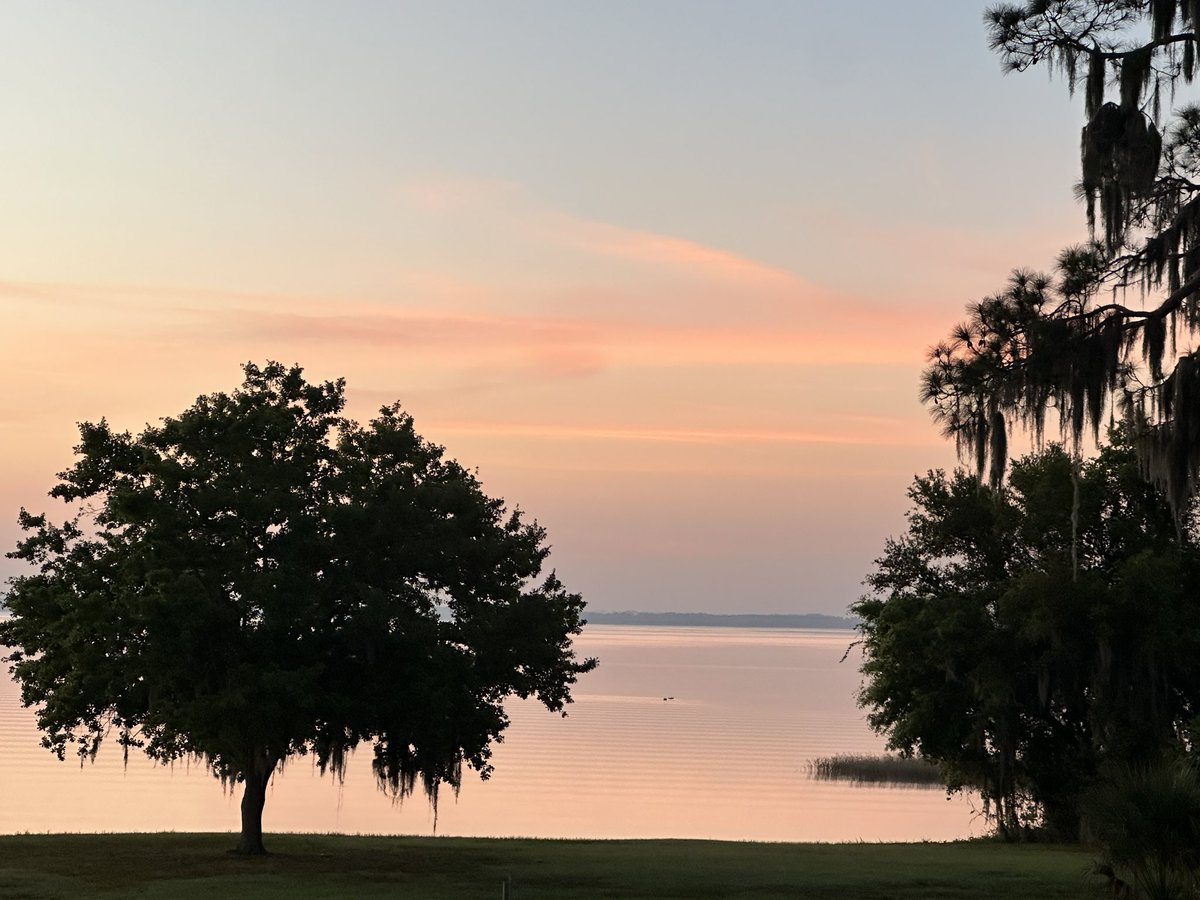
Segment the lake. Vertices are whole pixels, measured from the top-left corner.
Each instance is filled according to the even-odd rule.
[[[588,626],[577,644],[579,654],[599,656],[601,667],[581,679],[565,720],[530,702],[509,705],[512,724],[494,755],[495,773],[486,783],[467,772],[459,797],[446,790],[439,805],[436,834],[451,835],[605,838],[698,838],[777,841],[845,841],[950,840],[984,833],[977,800],[928,789],[856,786],[811,780],[807,761],[839,753],[882,753],[883,739],[871,732],[853,698],[859,683],[857,651],[841,662],[853,632],[698,627]],[[15,684],[3,677],[0,693],[0,832],[228,831],[238,828],[240,789],[232,797],[199,765],[158,766],[132,755],[126,768],[115,745],[102,749],[95,763],[59,762],[40,746],[31,711],[20,707]],[[266,831],[431,834],[434,817],[420,796],[396,806],[373,786],[368,751],[352,762],[344,784],[318,777],[309,758],[296,758],[274,780],[263,817]]]

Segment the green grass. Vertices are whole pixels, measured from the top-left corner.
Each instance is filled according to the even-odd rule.
[[[245,858],[229,854],[232,834],[165,834],[145,835],[25,835],[0,837],[0,897],[9,900],[50,900],[54,898],[273,898],[292,900],[308,898],[500,898],[502,879],[511,878],[511,900],[571,900],[575,898],[722,898],[804,898],[808,900],[905,900],[909,898],[1032,899],[1098,897],[1098,887],[1089,873],[1092,856],[1085,850],[1044,845],[1015,846],[992,842],[941,844],[776,844],[693,841],[569,841],[268,835],[269,858]]]

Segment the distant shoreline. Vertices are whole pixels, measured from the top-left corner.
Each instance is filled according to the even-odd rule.
[[[857,627],[859,620],[824,614],[723,614],[631,611],[595,612],[589,610],[584,612],[584,617],[590,624],[605,625],[723,627],[852,630]]]

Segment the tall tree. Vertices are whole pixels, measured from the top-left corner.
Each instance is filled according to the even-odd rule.
[[[1042,67],[1064,75],[1069,90],[1083,93],[1080,197],[1086,201],[1092,241],[1062,251],[1054,276],[1018,271],[1003,291],[968,307],[968,320],[933,350],[921,393],[962,452],[974,454],[979,474],[989,471],[992,484],[999,485],[1006,461],[1008,429],[1022,423],[1041,437],[1049,408],[1057,409],[1060,427],[1077,444],[1089,428],[1094,437],[1114,416],[1129,421],[1139,454],[1180,513],[1200,482],[1200,350],[1191,349],[1191,335],[1200,319],[1200,109],[1186,101],[1187,87],[1195,79],[1200,38],[1200,4],[1194,0],[1029,0],[1023,5],[997,5],[985,14],[992,46],[1010,72]]]
[[[1200,555],[1189,527],[1181,541],[1162,493],[1146,482],[1131,451],[1118,433],[1118,445],[1107,447],[1076,474],[1074,459],[1058,446],[1015,463],[1005,488],[996,492],[962,471],[950,477],[939,472],[914,480],[907,533],[888,543],[867,583],[873,591],[853,608],[862,619],[865,679],[860,697],[874,728],[888,735],[890,747],[936,761],[951,788],[979,789],[1002,833],[1017,837],[1033,824],[1066,838],[1078,836],[1079,798],[1102,763],[1145,761],[1162,752],[1200,709],[1200,680],[1193,662],[1200,649],[1194,597],[1200,581]]]
[[[35,573],[12,579],[5,602],[13,616],[0,627],[26,705],[35,705],[44,745],[59,755],[94,756],[106,735],[159,761],[198,756],[222,781],[243,783],[240,851],[263,853],[262,816],[269,779],[289,757],[313,753],[320,769],[342,777],[351,751],[366,743],[379,784],[402,799],[419,783],[435,805],[441,784],[459,788],[464,763],[487,777],[491,747],[507,725],[504,698],[535,696],[551,711],[562,711],[576,678],[597,663],[575,658],[569,641],[581,631],[583,601],[551,575],[538,580],[548,552],[543,529],[484,493],[476,477],[416,433],[411,417],[392,405],[363,427],[344,417],[344,382],[308,383],[299,368],[270,363],[261,368],[247,363],[241,389],[199,397],[189,409],[135,436],[114,432],[105,421],[81,424],[77,460],[51,493],[76,509],[62,525],[22,510],[21,527],[28,533],[11,555],[34,565]]]

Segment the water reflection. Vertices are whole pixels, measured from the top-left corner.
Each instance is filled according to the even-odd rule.
[[[969,800],[940,794],[816,781],[809,777],[808,761],[822,756],[881,753],[882,741],[871,733],[852,699],[859,682],[856,656],[838,663],[854,635],[844,632],[590,625],[579,642],[580,654],[600,656],[601,667],[581,680],[569,717],[563,720],[530,702],[510,706],[512,725],[494,757],[497,772],[485,783],[469,774],[457,801],[446,793],[437,820],[438,834],[564,837],[676,837],[801,841],[953,839],[983,831]],[[118,749],[108,746],[94,764],[59,763],[40,747],[30,711],[18,707],[15,686],[4,678],[0,690],[0,831],[225,831],[237,827],[237,801],[199,766],[157,767],[135,756],[124,769]],[[420,798],[397,807],[375,790],[366,753],[350,765],[344,786],[318,777],[307,759],[295,759],[274,781],[263,820],[267,830],[361,833],[431,833],[434,817]]]

